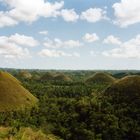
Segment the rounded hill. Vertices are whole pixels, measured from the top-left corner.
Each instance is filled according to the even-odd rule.
[[[113,83],[115,80],[115,78],[110,75],[106,73],[101,72],[97,72],[99,73],[96,73],[88,78],[86,81],[88,83],[102,84],[105,83]]]
[[[140,76],[136,75],[132,75],[134,76],[127,76],[117,81],[109,87],[106,89],[104,94],[108,96],[112,96],[114,99],[114,101],[118,100],[119,101],[129,102],[129,103],[137,101],[139,102],[138,104],[140,105]]]
[[[40,80],[43,81],[50,81],[54,79],[54,74],[50,72],[47,72],[41,76]]]
[[[24,88],[18,80],[8,73],[6,72],[0,72],[0,112],[11,111],[17,110],[23,108],[27,108],[35,105],[38,100],[37,99],[37,98],[32,95],[29,91]]]
[[[25,70],[21,70],[19,73],[19,77],[25,79],[31,79],[32,77],[31,73]]]
[[[70,77],[63,74],[57,74],[54,78],[55,81],[62,81],[69,82],[73,80],[70,78]]]

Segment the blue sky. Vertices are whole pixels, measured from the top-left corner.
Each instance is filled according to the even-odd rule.
[[[140,1],[136,0],[90,0],[67,0],[63,1],[57,0],[23,0],[0,0],[0,67],[23,68],[55,69],[140,69]]]

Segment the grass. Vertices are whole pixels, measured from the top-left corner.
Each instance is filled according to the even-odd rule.
[[[113,83],[115,80],[115,78],[110,75],[106,73],[99,72],[97,73],[96,73],[88,78],[86,81],[88,83],[92,83],[99,84],[102,83],[100,84],[107,83]]]
[[[111,97],[112,99],[112,103],[115,104],[115,103],[118,104],[124,103],[129,104],[129,106],[133,104],[135,106],[134,108],[138,107],[139,109],[140,101],[140,76],[127,76],[117,81],[106,89],[103,95],[104,95],[108,98]]]
[[[19,76],[20,78],[31,79],[32,77],[32,75],[27,71],[23,70],[19,72]]]
[[[59,81],[64,81],[69,82],[67,81],[71,81],[73,80],[69,77],[63,74],[57,74],[54,78],[54,80]]]
[[[41,80],[43,81],[52,80],[54,79],[54,75],[52,73],[48,72],[45,73],[45,74],[41,76]]]
[[[70,77],[63,74],[56,74],[48,72],[44,74],[41,78],[42,81],[62,81],[65,82],[63,81],[68,82],[73,80],[70,78]]]
[[[135,93],[140,93],[140,76],[134,75],[132,76],[127,76],[117,81],[108,88],[106,92],[114,92],[112,93],[118,92],[122,92],[120,93],[124,94],[132,93],[132,95]]]
[[[34,97],[29,91],[24,88],[18,80],[8,73],[6,72],[0,72],[0,112],[10,111],[17,110],[20,108],[28,107],[32,106],[37,103],[37,98]]]

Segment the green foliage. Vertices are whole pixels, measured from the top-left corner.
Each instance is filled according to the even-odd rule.
[[[6,127],[1,127],[0,130],[0,140],[8,140],[6,139],[15,140],[59,140],[61,139],[51,134],[49,134],[45,135],[41,130],[34,130],[28,127],[26,128],[23,127],[18,130],[14,129],[16,128]]]
[[[44,140],[44,138],[48,138],[45,140],[59,140],[60,138],[66,140],[140,140],[140,77],[138,76],[126,77],[112,83],[97,82],[96,84],[89,83],[84,83],[83,79],[89,76],[93,72],[86,72],[81,71],[79,72],[63,72],[74,80],[72,81],[63,81],[47,80],[43,81],[38,79],[31,79],[29,80],[25,79],[21,79],[24,87],[28,89],[33,95],[37,97],[39,101],[37,106],[33,108],[9,112],[0,113],[0,126],[7,126],[6,129],[12,128],[10,132],[13,138],[24,139],[28,140],[29,136],[34,136],[30,138],[31,140],[35,138],[37,139]],[[44,75],[44,71],[42,74],[41,72],[36,74],[40,76],[40,77]],[[101,76],[102,79],[106,79],[106,76]],[[3,137],[8,134],[6,132]],[[61,138],[55,137],[57,136]]]

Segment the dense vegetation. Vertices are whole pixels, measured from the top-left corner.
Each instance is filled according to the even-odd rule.
[[[72,79],[67,81],[63,80],[46,80],[42,80],[43,76],[48,75],[46,72],[35,71],[31,71],[32,77],[33,78],[29,79],[17,76],[18,79],[22,82],[24,87],[28,89],[31,93],[39,99],[38,106],[31,109],[13,112],[8,112],[0,113],[0,125],[7,127],[14,128],[15,134],[12,134],[16,137],[21,130],[21,129],[29,127],[30,131],[34,131],[32,133],[39,131],[47,136],[52,134],[56,136],[55,139],[74,140],[140,140],[140,77],[138,76],[127,77],[120,80],[116,80],[114,84],[114,77],[112,83],[97,82],[89,83],[85,82],[87,78],[91,76],[95,72],[87,71],[81,71],[77,72],[73,71],[68,72],[63,71],[63,74]],[[19,71],[10,71],[15,76]],[[123,73],[121,72],[112,72],[112,75],[117,75],[117,73]],[[53,71],[53,73],[55,76],[58,72]],[[38,78],[34,78],[37,74]],[[120,78],[120,74],[119,77],[115,76],[116,78]],[[43,140],[43,138],[39,139]]]

